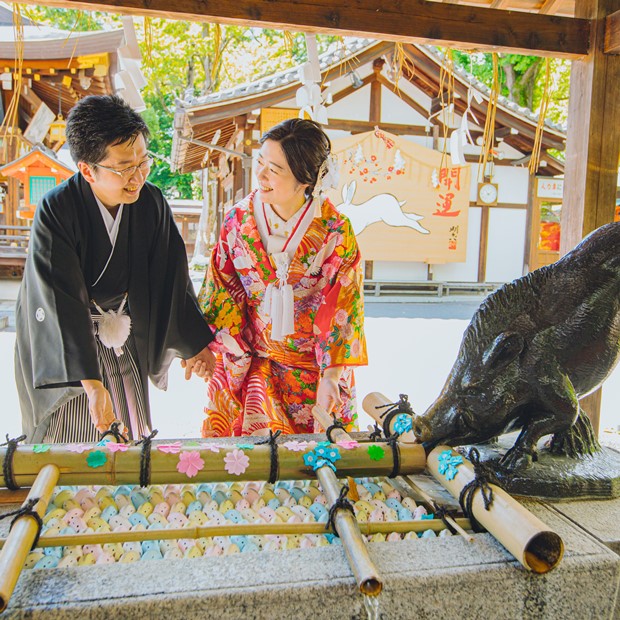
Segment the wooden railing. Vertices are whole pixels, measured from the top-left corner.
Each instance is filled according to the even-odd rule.
[[[436,296],[440,298],[450,295],[473,295],[488,294],[496,289],[504,283],[484,282],[459,282],[437,281],[398,281],[376,280],[372,279],[364,281],[364,291],[367,296]]]
[[[23,264],[27,255],[30,233],[30,226],[12,226],[0,224],[0,259],[4,265],[14,262],[17,264]]]

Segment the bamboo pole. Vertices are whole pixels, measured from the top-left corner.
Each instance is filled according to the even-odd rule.
[[[502,489],[496,485],[490,484],[493,494],[493,501],[488,510],[485,508],[482,493],[478,492],[473,496],[472,511],[474,518],[491,534],[527,569],[540,574],[546,573],[558,565],[563,557],[564,545],[561,537]],[[439,457],[445,451],[449,451],[452,456],[461,456],[447,446],[437,446],[428,454],[428,468],[434,478],[457,499],[462,489],[475,478],[473,465],[466,459],[458,466],[454,479],[449,480],[439,472]]]
[[[139,482],[141,446],[132,446],[123,452],[112,452],[104,447],[94,447],[82,453],[71,452],[65,445],[54,444],[45,452],[34,452],[31,445],[19,445],[13,454],[13,469],[15,482],[22,487],[31,485],[42,467],[52,463],[57,464],[60,472],[59,485],[135,484]],[[198,446],[183,446],[180,452],[199,451],[204,467],[191,479],[177,470],[180,454],[161,452],[154,441],[151,451],[151,484],[193,483],[248,480],[267,480],[270,471],[271,446],[255,444],[253,449],[246,452],[250,464],[240,476],[229,474],[224,468],[224,457],[237,446],[231,444],[215,453],[204,447],[218,442],[205,440]],[[388,455],[380,461],[371,460],[367,451],[371,443],[348,450],[342,450],[339,471],[343,476],[359,477],[388,475],[392,470],[393,462]],[[303,453],[280,447],[278,452],[280,479],[312,479],[315,475],[303,462]],[[411,474],[424,471],[426,459],[422,445],[410,445],[401,450],[401,472]],[[100,467],[90,467],[87,463],[87,456],[95,450],[100,451],[106,455],[106,462]],[[0,460],[5,459],[6,451],[3,447],[0,451]]]
[[[15,522],[0,553],[0,612],[5,610],[25,562],[37,535],[38,525],[33,517],[25,515],[18,518]],[[43,517],[59,477],[59,470],[55,465],[50,464],[43,467],[36,478],[28,496],[27,500],[39,498],[34,508],[41,518]]]
[[[155,530],[139,530],[123,532],[99,532],[64,535],[44,536],[40,538],[36,548],[114,543],[154,540],[194,539],[206,537],[243,535],[287,535],[324,534],[332,530],[323,523],[249,523],[241,524],[213,525]],[[439,518],[434,520],[357,523],[361,533],[368,536],[377,533],[392,533],[421,532],[430,529],[438,533],[447,527]],[[459,519],[464,527],[469,527],[469,520]],[[6,543],[6,539],[0,539],[0,548]]]
[[[363,400],[362,405],[363,409],[378,423],[382,425],[383,421],[382,414],[387,411],[386,405],[392,403],[389,399],[379,392],[371,392]],[[401,434],[398,439],[401,444],[408,443],[412,444],[416,442],[416,438],[412,431],[408,431]],[[390,433],[394,435],[394,425],[396,422],[396,417],[390,421],[389,429]]]
[[[391,401],[381,393],[375,392],[369,394],[364,398],[362,406],[367,413],[377,422],[382,422],[381,412],[386,410],[385,405],[389,405]],[[407,482],[422,498],[428,505],[432,507],[436,506],[436,500],[422,489],[409,477],[407,477]],[[468,542],[473,542],[474,538],[467,532],[449,515],[445,515],[445,520],[455,529],[458,534]],[[407,431],[398,437],[399,446],[401,450],[408,444],[413,444],[416,440],[414,435],[411,431]],[[397,419],[393,419],[390,424],[390,433],[394,434],[393,426]]]
[[[334,514],[334,526],[340,538],[349,564],[352,570],[359,588],[362,593],[368,596],[377,596],[381,593],[383,584],[373,563],[370,558],[356,518],[353,512],[345,509],[337,509]],[[334,471],[327,465],[316,469],[316,475],[320,483],[326,498],[332,507],[339,499],[343,488],[337,478]],[[312,409],[313,416],[325,429],[331,425],[331,416],[317,404]],[[338,441],[350,440],[350,436],[343,429],[335,429],[340,431]]]
[[[472,512],[475,519],[507,549],[525,568],[537,573],[545,573],[557,566],[562,559],[564,548],[562,538],[497,485],[490,484],[494,500],[487,511],[481,492],[476,492],[473,497]],[[454,457],[461,456],[447,446],[437,446],[428,454],[427,467],[432,476],[458,500],[463,488],[475,479],[474,467],[466,458],[456,469],[456,474],[452,480],[448,480],[446,476],[439,473],[439,456],[447,450]],[[364,408],[372,417],[377,413],[376,405],[392,402],[381,393],[373,393],[372,398],[368,400],[369,409]]]

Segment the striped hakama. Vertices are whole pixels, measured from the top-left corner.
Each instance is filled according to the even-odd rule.
[[[102,344],[96,335],[97,354],[104,385],[110,394],[114,413],[117,419],[121,420],[128,430],[130,439],[139,439],[150,432],[151,423],[145,405],[140,376],[136,346],[134,337],[132,332],[123,346],[123,355],[117,356],[114,350]],[[90,415],[87,394],[84,391],[51,414],[49,426],[43,442],[58,443],[81,442],[96,442],[100,440],[100,434],[94,426]],[[95,330],[99,316],[93,312]]]

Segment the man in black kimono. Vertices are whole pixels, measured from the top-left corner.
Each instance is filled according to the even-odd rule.
[[[203,377],[214,369],[214,357],[207,346],[214,338],[199,309],[188,273],[186,251],[169,206],[159,189],[145,181],[152,163],[147,151],[148,129],[142,118],[117,96],[88,96],[76,104],[67,118],[67,141],[80,172],[46,194],[35,213],[28,257],[16,309],[17,331],[15,369],[24,430],[30,442],[53,441],[93,441],[117,418],[125,424],[131,437],[137,439],[151,428],[147,378],[160,388],[166,389],[168,368],[175,357],[183,358],[187,379],[193,372]]]

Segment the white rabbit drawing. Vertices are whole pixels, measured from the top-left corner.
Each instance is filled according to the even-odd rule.
[[[399,202],[395,196],[386,193],[375,195],[365,202],[357,205],[352,203],[356,188],[356,181],[346,184],[342,187],[342,195],[343,203],[337,206],[338,210],[349,218],[357,236],[367,227],[376,222],[382,221],[390,226],[411,228],[422,234],[429,234],[429,230],[425,229],[419,222],[425,216],[402,212],[402,208],[406,201]]]

